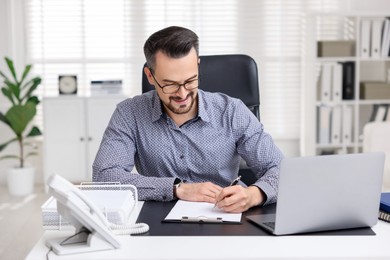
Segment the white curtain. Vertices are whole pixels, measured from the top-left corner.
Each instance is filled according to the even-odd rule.
[[[313,11],[325,12],[340,11],[342,0],[264,0],[260,1],[246,0],[123,0],[25,0],[26,46],[27,62],[34,64],[36,73],[43,77],[40,96],[52,96],[58,94],[58,75],[73,74],[78,76],[78,92],[82,95],[90,94],[90,80],[122,79],[125,95],[133,96],[141,93],[141,68],[145,61],[143,54],[143,45],[147,37],[152,33],[167,26],[174,25],[184,26],[195,31],[200,37],[200,55],[238,53],[251,55],[257,62],[260,76],[261,118],[268,132],[276,139],[298,139],[300,130],[302,70],[302,61],[301,54],[304,47],[305,27],[305,13]]]

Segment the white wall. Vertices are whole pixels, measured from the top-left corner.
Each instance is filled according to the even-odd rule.
[[[20,74],[20,72],[24,66],[25,55],[24,54],[24,33],[22,29],[24,23],[23,18],[14,16],[12,14],[16,8],[22,8],[22,4],[23,0],[0,0],[0,71],[7,71],[6,65],[4,59],[5,56],[12,58],[15,64],[16,69]],[[41,142],[38,142],[38,151],[40,155],[34,158],[28,159],[28,162],[36,167],[36,174],[35,178],[36,182],[42,182],[43,178],[42,171],[42,147]],[[16,164],[16,160],[0,160],[0,183],[5,183],[6,179],[6,170]],[[0,144],[12,138],[13,135],[10,129],[2,123],[0,123]],[[0,94],[0,111],[4,113],[8,109],[9,101]],[[16,144],[12,144],[5,149],[2,153],[2,155],[9,154],[17,154],[18,148]]]
[[[22,27],[23,21],[23,17],[15,17],[11,15],[15,8],[22,8],[22,0],[0,0],[0,68],[2,71],[5,67],[3,60],[4,56],[12,57],[19,68],[24,62],[24,56],[23,33]],[[349,0],[349,8],[351,12],[358,12],[389,13],[390,16],[390,0]],[[275,140],[276,143],[287,157],[296,156],[300,156],[299,139],[295,140]],[[36,165],[38,170],[36,178],[37,182],[42,182],[42,152],[40,152],[40,156],[34,159],[33,164]],[[5,169],[11,165],[13,161],[5,160],[0,162],[0,183],[4,182],[5,174]],[[10,131],[0,124],[0,142],[7,140],[10,135]],[[0,95],[0,110],[4,111],[6,107],[6,101]],[[16,147],[12,147],[6,150],[12,153]]]
[[[9,42],[7,36],[9,36],[8,14],[7,12],[8,6],[7,7],[8,1],[4,0],[0,0],[0,58],[0,70],[3,71],[6,67],[3,61],[3,57],[9,55]],[[9,131],[4,124],[0,123],[0,143],[2,143],[6,140],[11,136]],[[5,170],[10,162],[4,160],[0,162],[0,182],[4,182],[3,181],[5,174]],[[0,111],[4,112],[6,108],[6,104],[7,100],[0,94]],[[2,81],[1,84],[2,86]]]
[[[390,1],[388,0],[349,0],[350,4],[350,11],[353,12],[361,12],[370,13],[370,12],[383,14],[384,13],[389,13],[390,15]]]

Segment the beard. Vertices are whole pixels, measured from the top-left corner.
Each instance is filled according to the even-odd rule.
[[[164,102],[164,105],[167,109],[176,114],[185,114],[191,111],[195,103],[194,92],[190,92],[186,97],[186,99],[190,98],[190,103],[188,104],[178,106],[180,107],[175,107],[173,104],[173,100],[177,100],[179,101],[183,99],[175,97],[170,97],[168,103]]]

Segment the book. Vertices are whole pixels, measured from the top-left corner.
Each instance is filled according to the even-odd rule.
[[[380,204],[380,208],[378,218],[387,222],[390,222],[390,192],[383,192],[381,195]]]
[[[382,42],[381,47],[382,47],[381,51],[381,55],[382,57],[386,57],[388,56],[390,41],[390,36],[389,38],[390,30],[390,18],[386,18],[383,28],[382,33]]]
[[[351,106],[345,106],[342,112],[342,140],[343,144],[348,145],[352,143],[352,135],[353,115],[353,111]]]
[[[389,105],[385,104],[374,104],[373,107],[369,121],[369,122],[378,121],[384,121],[386,115],[387,107]]]
[[[370,42],[371,26],[371,22],[368,18],[367,20],[362,20],[361,25],[361,44],[360,48],[361,48],[360,52],[360,56],[363,57],[370,57]]]
[[[386,212],[380,210],[379,213],[378,218],[381,220],[388,222],[390,222],[390,213],[386,213]]]
[[[385,212],[389,214],[390,214],[390,192],[382,192],[380,202],[380,210]]]
[[[330,139],[331,121],[331,116],[332,108],[328,106],[320,106],[318,109],[318,114],[319,112],[317,124],[318,124],[318,144],[322,145],[326,145],[330,144]]]
[[[384,121],[386,117],[387,109],[388,111],[388,106],[386,105],[378,105],[378,109],[377,107],[375,118],[374,121],[379,122]]]
[[[341,106],[334,106],[333,109],[332,113],[331,126],[331,144],[336,145],[340,145],[341,143],[341,122],[342,124],[341,117]]]
[[[326,102],[330,101],[331,94],[332,74],[332,63],[325,63],[322,65],[321,82],[321,101]]]
[[[354,99],[354,95],[355,75],[355,63],[353,62],[346,62],[342,63],[343,68],[342,69],[342,99],[345,100],[350,100]]]
[[[339,102],[341,101],[342,91],[342,67],[341,63],[336,63],[334,64],[333,65],[333,71],[332,78],[333,82],[332,91],[332,101],[335,102]]]
[[[382,19],[373,19],[372,22],[371,42],[371,57],[376,58],[380,58],[381,54],[381,34],[383,29],[382,29],[384,22],[384,20]]]

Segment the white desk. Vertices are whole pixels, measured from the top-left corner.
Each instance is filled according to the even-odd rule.
[[[284,236],[280,237],[270,236],[197,236],[190,237],[186,236],[141,236],[137,237],[125,236],[120,236],[119,239],[122,245],[121,249],[66,256],[57,256],[52,251],[49,255],[49,259],[136,259],[178,259],[182,260],[189,259],[262,259],[314,259],[318,258],[325,259],[390,259],[390,224],[380,221],[373,228],[377,236]],[[44,260],[49,249],[44,245],[46,239],[71,235],[73,232],[55,231],[45,231],[43,236],[34,247],[26,259],[30,260],[35,259]],[[142,202],[138,210],[135,215],[138,215]]]

